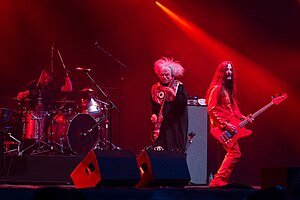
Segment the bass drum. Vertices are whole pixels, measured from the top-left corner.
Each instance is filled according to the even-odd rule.
[[[98,126],[95,126],[96,122],[94,118],[88,114],[76,114],[68,115],[60,113],[55,116],[53,121],[52,134],[52,140],[58,143],[63,146],[64,152],[74,154],[82,154],[86,153],[95,147],[97,143],[99,130]]]

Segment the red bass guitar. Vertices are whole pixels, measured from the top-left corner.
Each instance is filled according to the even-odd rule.
[[[234,132],[230,132],[222,129],[216,128],[212,128],[210,132],[213,136],[215,138],[222,144],[227,146],[231,148],[238,139],[246,137],[251,135],[252,131],[245,128],[244,126],[248,124],[248,121],[246,120],[241,121],[240,119],[236,118],[232,118],[229,123],[230,123],[236,126],[236,130]],[[285,93],[281,94],[274,97],[272,97],[272,101],[263,107],[253,114],[252,115],[253,119],[265,111],[273,105],[277,105],[286,99],[289,96]]]

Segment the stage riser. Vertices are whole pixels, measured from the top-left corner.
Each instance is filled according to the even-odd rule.
[[[1,177],[1,183],[9,183],[32,184],[73,184],[73,183],[70,177],[71,173],[80,162],[84,156],[76,155],[78,156],[48,156],[5,156]]]

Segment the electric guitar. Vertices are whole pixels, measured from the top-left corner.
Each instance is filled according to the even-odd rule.
[[[161,106],[157,117],[157,121],[154,126],[154,130],[151,133],[150,138],[152,142],[155,142],[158,137],[160,133],[160,129],[163,118],[163,110],[164,106],[167,96],[167,95],[164,91],[164,96],[162,100]],[[174,82],[174,78],[172,78],[168,85],[168,87],[171,87]]]
[[[240,119],[236,118],[232,118],[229,123],[230,123],[236,126],[236,130],[234,132],[230,132],[222,129],[216,128],[212,128],[210,132],[213,136],[215,138],[222,144],[226,146],[231,148],[238,139],[252,135],[252,131],[245,128],[244,126],[248,124],[248,122],[246,119],[242,121]],[[263,107],[253,114],[252,113],[252,118],[254,119],[273,105],[277,105],[286,99],[289,96],[285,93],[281,94],[274,97],[272,97],[272,101]]]

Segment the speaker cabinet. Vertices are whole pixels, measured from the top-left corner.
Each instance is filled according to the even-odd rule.
[[[131,151],[127,151],[119,150],[113,151],[91,150],[84,158],[80,163],[70,175],[76,188],[101,187],[109,186],[110,187],[114,186],[121,187],[130,187],[134,186],[138,183],[140,179],[140,175],[137,164],[136,157]]]
[[[138,166],[140,170],[141,176],[141,180],[136,186],[137,188],[154,187],[164,186],[181,187],[185,186],[190,180],[190,175],[187,167],[186,160],[184,154],[177,152],[161,151],[161,152],[150,150],[143,152],[137,156],[137,160]]]
[[[207,117],[208,119],[207,110],[207,106],[188,106],[188,110],[189,122],[187,140],[187,154],[186,159],[191,178],[191,183],[196,184],[207,184],[207,142],[208,124]]]

